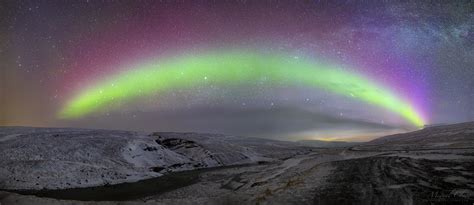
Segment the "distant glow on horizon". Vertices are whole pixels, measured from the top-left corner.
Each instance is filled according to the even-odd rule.
[[[348,130],[321,130],[307,131],[299,133],[294,133],[291,138],[298,139],[304,139],[326,141],[339,141],[362,142],[366,142],[377,138],[381,136],[386,136],[413,131],[417,130],[415,129],[397,128],[399,129],[385,130],[375,130],[367,132],[363,130],[352,129]]]
[[[426,122],[420,111],[416,110],[414,106],[395,93],[376,83],[372,80],[352,71],[341,70],[340,66],[323,64],[301,58],[295,58],[279,54],[262,54],[245,50],[232,51],[209,52],[201,54],[178,56],[154,63],[145,63],[115,74],[81,91],[66,103],[62,110],[58,113],[58,117],[66,119],[79,118],[96,112],[115,102],[121,102],[143,96],[147,96],[180,88],[192,88],[198,85],[234,86],[245,85],[249,82],[260,81],[269,86],[288,85],[296,85],[316,88],[325,90],[384,108],[402,117],[411,124],[417,127],[423,126]]]

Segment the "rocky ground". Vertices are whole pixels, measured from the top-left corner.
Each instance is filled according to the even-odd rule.
[[[253,138],[241,138],[228,136],[173,133],[138,134],[139,138],[125,139],[120,148],[121,154],[119,158],[112,157],[82,162],[88,166],[110,160],[113,166],[103,163],[106,168],[115,169],[124,165],[128,167],[124,173],[140,173],[142,169],[146,173],[157,173],[160,177],[155,177],[151,174],[135,175],[144,176],[142,181],[128,180],[125,185],[120,180],[105,186],[87,186],[79,189],[74,186],[57,189],[34,189],[40,187],[48,187],[48,183],[37,179],[36,184],[11,181],[10,177],[14,176],[28,182],[34,178],[38,172],[48,173],[58,181],[72,181],[62,175],[62,170],[53,169],[57,162],[49,158],[49,163],[32,166],[30,161],[41,161],[30,156],[21,143],[12,143],[20,138],[17,132],[9,131],[0,137],[0,152],[1,163],[0,203],[5,204],[166,204],[474,204],[474,147],[472,147],[474,123],[444,127],[440,132],[430,128],[412,133],[387,137],[367,143],[348,148],[311,148],[299,146],[289,142],[270,141]],[[154,155],[149,153],[167,153],[174,161],[159,161],[163,154]],[[23,149],[23,155],[5,155],[4,148],[19,152]],[[82,180],[101,180],[90,175],[77,175]],[[74,156],[78,149],[63,149],[69,150],[67,156]],[[38,131],[33,131],[27,136],[34,137]],[[43,166],[51,168],[42,171]],[[19,173],[14,170],[25,169]],[[35,146],[46,146],[44,143]],[[37,150],[36,155],[42,154]],[[114,153],[113,148],[108,151]],[[8,141],[12,144],[3,144]]]
[[[215,167],[276,161],[311,152],[312,148],[300,146],[296,143],[221,135],[211,134],[181,133],[144,133],[124,131],[72,129],[8,127],[0,128],[0,189],[59,189],[96,186],[138,181],[144,179],[162,176],[167,174],[181,171]]]

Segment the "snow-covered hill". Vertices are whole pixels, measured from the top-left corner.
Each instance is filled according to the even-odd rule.
[[[472,123],[429,128],[419,131],[386,137],[349,148],[322,149],[301,147],[297,143],[210,134],[182,133],[145,133],[103,130],[28,128],[9,127],[0,129],[0,204],[141,204],[145,202],[149,204],[424,204],[438,204],[439,200],[449,199],[446,203],[461,202],[474,203],[474,148],[469,147],[472,143]],[[161,175],[165,176],[132,183],[127,183],[108,186],[102,185],[134,181]],[[169,174],[182,170],[199,169],[208,167],[222,167],[218,169],[207,169]],[[86,188],[54,190],[73,187],[90,187]],[[41,189],[45,190],[11,190],[16,189]],[[244,166],[226,166],[239,164],[248,164]],[[258,163],[263,161],[274,161],[271,163]]]
[[[145,133],[125,131],[97,130],[61,128],[0,127],[0,189],[59,189],[77,187],[84,187],[135,181],[147,178],[160,176],[171,172],[212,167],[254,163],[285,159],[300,154],[310,152],[312,148],[302,147],[295,143],[261,139],[209,134],[185,133]]]
[[[405,150],[428,149],[438,149],[467,148],[474,148],[474,122],[468,122],[466,123],[461,123],[457,124],[428,127],[418,131],[407,133],[386,136],[376,139],[357,147],[357,149],[369,149],[374,146],[378,149],[401,149]]]

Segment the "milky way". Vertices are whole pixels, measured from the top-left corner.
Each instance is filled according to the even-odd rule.
[[[448,123],[474,120],[474,70],[474,42],[473,37],[474,19],[472,2],[410,2],[302,1],[297,3],[288,1],[194,1],[183,2],[129,1],[111,2],[89,1],[65,2],[10,1],[1,3],[0,9],[5,29],[0,34],[2,70],[1,89],[1,125],[10,125],[92,127],[110,129],[215,132],[229,134],[258,136],[279,139],[347,139],[362,140],[385,134],[417,129],[425,124]]]

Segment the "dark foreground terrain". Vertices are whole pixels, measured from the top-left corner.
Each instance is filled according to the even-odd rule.
[[[36,146],[48,146],[47,144],[25,145],[15,144],[25,129],[2,128],[4,134],[0,136],[0,150],[14,149],[24,155],[13,155],[1,154],[0,181],[0,204],[7,204],[214,204],[474,204],[474,122],[449,126],[434,127],[411,133],[389,136],[367,143],[348,148],[310,148],[291,143],[257,139],[173,133],[148,135],[114,132],[113,136],[107,137],[107,131],[96,132],[75,130],[76,139],[75,148],[63,148],[69,153],[64,156],[56,156],[62,149],[54,153],[44,153]],[[77,143],[85,143],[84,138],[99,133],[106,142],[109,137],[116,142],[101,159],[89,158],[87,154],[95,156],[100,149],[81,147]],[[29,130],[29,142],[46,137],[59,131]],[[117,142],[116,135],[128,135],[121,144]],[[62,166],[65,162],[74,165],[74,171]],[[61,130],[60,135],[72,134],[67,130]],[[32,148],[36,149],[35,154],[28,154]],[[159,160],[164,156],[168,156],[169,160]],[[92,173],[86,174],[76,169]]]

